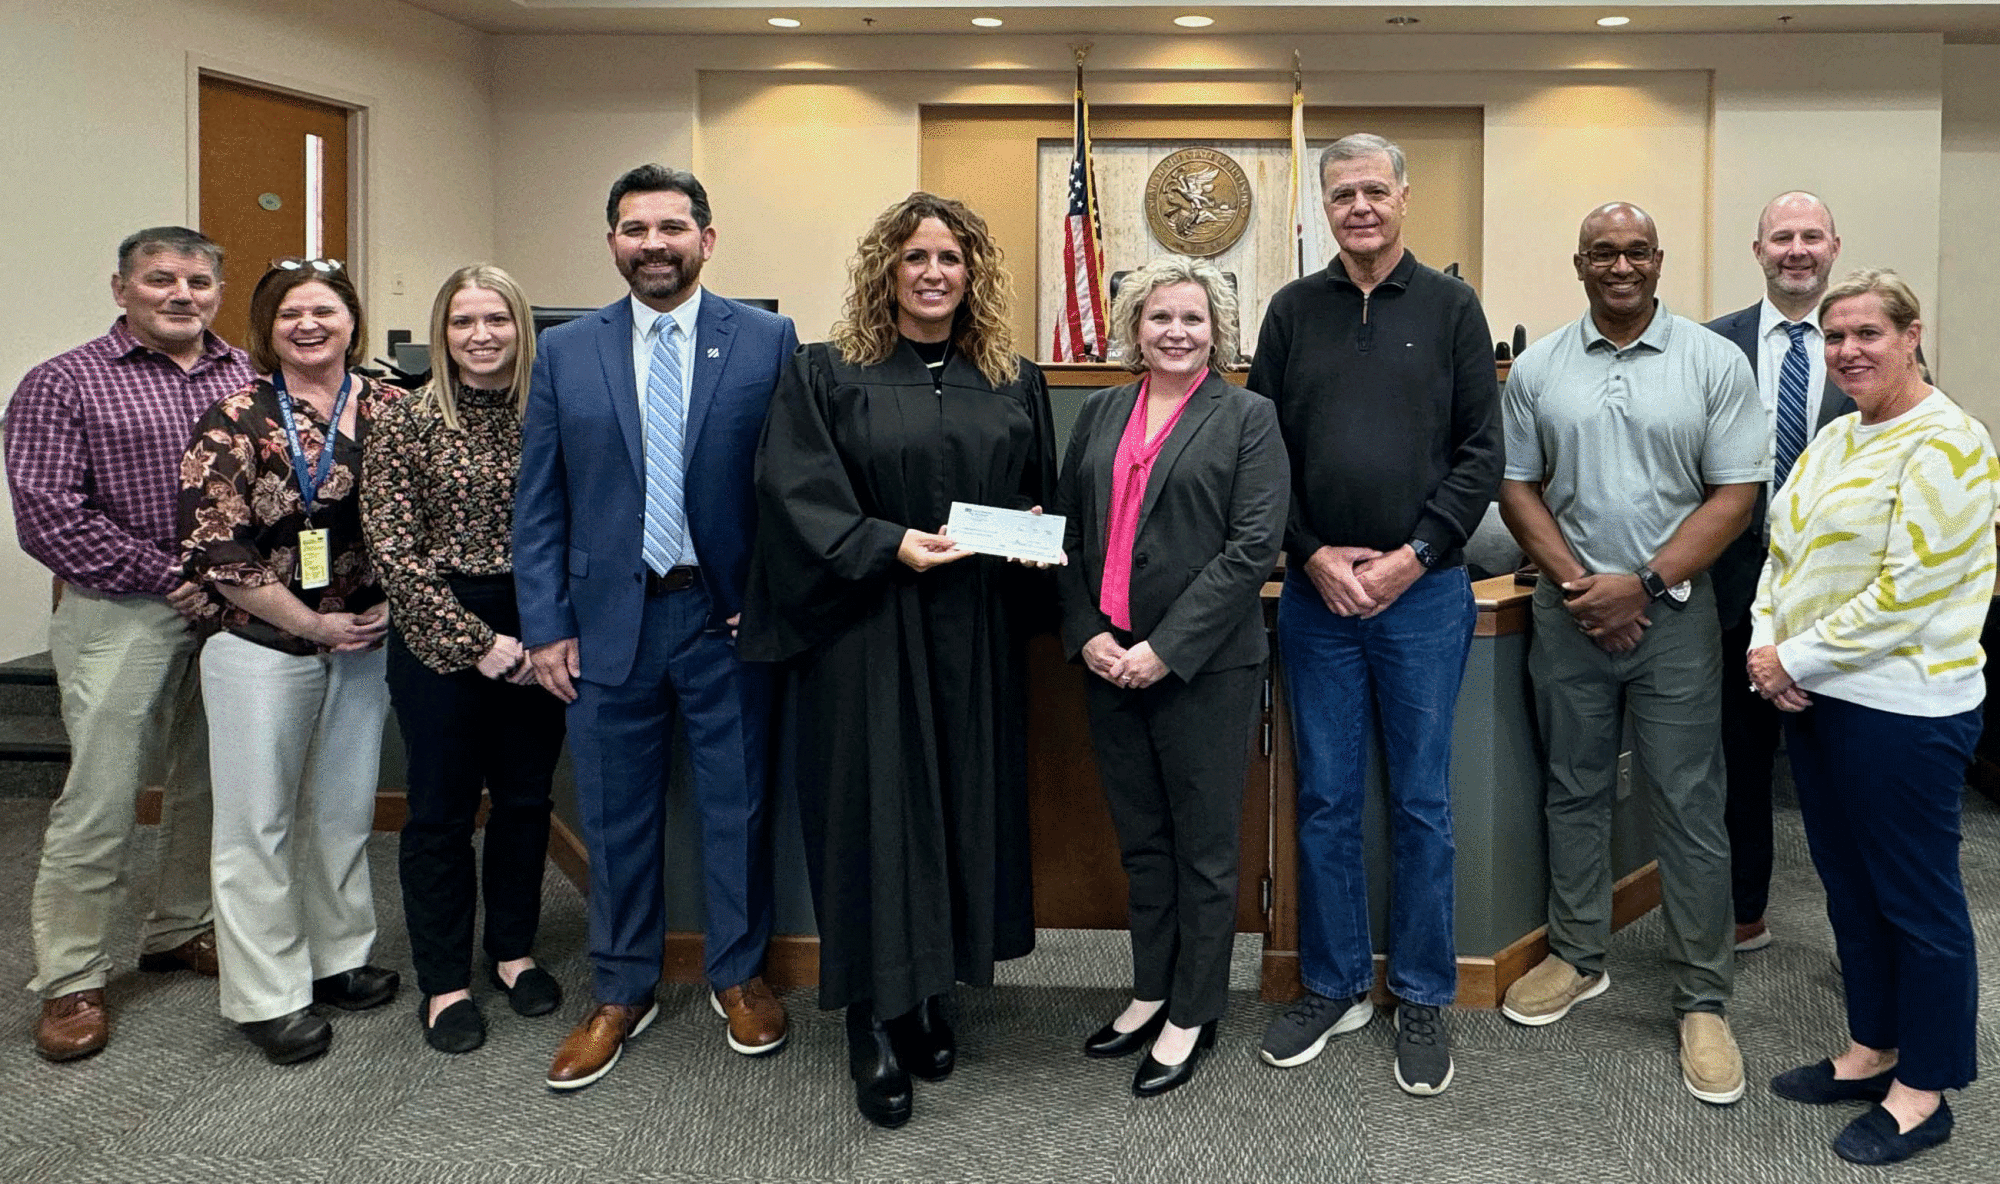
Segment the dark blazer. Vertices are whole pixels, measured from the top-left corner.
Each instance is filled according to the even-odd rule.
[[[592,314],[552,328],[540,336],[524,429],[514,522],[514,564],[524,646],[579,637],[582,678],[617,686],[628,677],[636,653],[645,592],[645,565],[641,555],[644,495],[643,441],[632,352],[633,323],[629,301],[622,298]],[[755,519],[753,462],[772,391],[798,343],[791,319],[703,291],[697,320],[686,432],[685,505],[691,539],[712,606],[711,628],[720,629],[741,606]]]
[[[1290,464],[1271,400],[1231,385],[1212,371],[1187,404],[1151,470],[1135,538],[1130,593],[1132,636],[1147,641],[1172,672],[1187,681],[1197,673],[1259,663],[1269,650],[1257,591],[1271,573],[1283,538],[1290,498]],[[1099,390],[1087,398],[1072,433],[1058,485],[1056,508],[1067,517],[1064,546],[1070,562],[1059,571],[1064,647],[1073,661],[1090,638],[1115,628],[1099,608],[1117,446],[1137,400],[1140,383]]]
[[[1732,541],[1711,568],[1721,628],[1728,630],[1746,622],[1767,553],[1765,536],[1768,490],[1760,490],[1750,523],[1742,534]],[[1762,300],[1750,306],[1708,322],[1706,327],[1723,336],[1743,350],[1755,374],[1763,352],[1757,339]],[[1836,387],[1829,378],[1823,384],[1811,433],[1815,434],[1834,418],[1856,409],[1855,403]]]

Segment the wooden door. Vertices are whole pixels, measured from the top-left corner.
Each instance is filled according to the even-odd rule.
[[[247,310],[252,290],[274,258],[309,257],[349,260],[348,227],[349,111],[344,108],[203,75],[199,95],[199,229],[224,247],[226,289],[214,331],[239,346],[247,341]]]

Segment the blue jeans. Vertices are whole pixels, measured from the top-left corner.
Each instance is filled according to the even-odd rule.
[[[1369,747],[1379,725],[1389,774],[1393,873],[1389,933],[1389,989],[1404,1002],[1445,1006],[1455,999],[1454,860],[1449,772],[1454,711],[1477,617],[1467,571],[1456,567],[1424,574],[1386,610],[1368,619],[1333,614],[1302,570],[1288,573],[1280,603],[1278,630],[1297,747],[1301,970],[1304,984],[1317,994],[1340,999],[1370,990],[1374,979],[1362,825]]]

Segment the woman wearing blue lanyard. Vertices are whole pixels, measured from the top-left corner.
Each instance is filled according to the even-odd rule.
[[[397,974],[368,964],[377,929],[365,846],[372,824],[387,693],[382,647],[389,609],[363,544],[358,489],[369,425],[397,392],[352,372],[365,342],[359,297],[338,261],[292,260],[276,264],[258,283],[250,303],[249,352],[263,379],[215,404],[199,421],[183,464],[179,520],[187,578],[208,588],[219,633],[207,642],[200,658],[214,798],[212,872],[223,1011],[273,1063],[295,1063],[325,1052],[332,1030],[311,1004],[357,1010],[387,1003],[399,987]]]

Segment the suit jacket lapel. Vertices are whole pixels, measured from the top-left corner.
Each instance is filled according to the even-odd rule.
[[[643,396],[634,371],[632,335],[634,328],[629,299],[622,299],[600,311],[601,324],[598,343],[606,390],[626,445],[634,473],[644,487],[643,432],[639,415],[639,401]]]
[[[691,459],[719,383],[720,375],[728,361],[733,335],[733,312],[722,298],[704,290],[697,319],[692,387],[685,435]]]
[[[1191,397],[1156,459],[1149,477],[1137,528],[1142,530],[1166,483],[1167,476],[1192,439],[1214,411],[1227,386],[1226,381],[1212,370]]]

